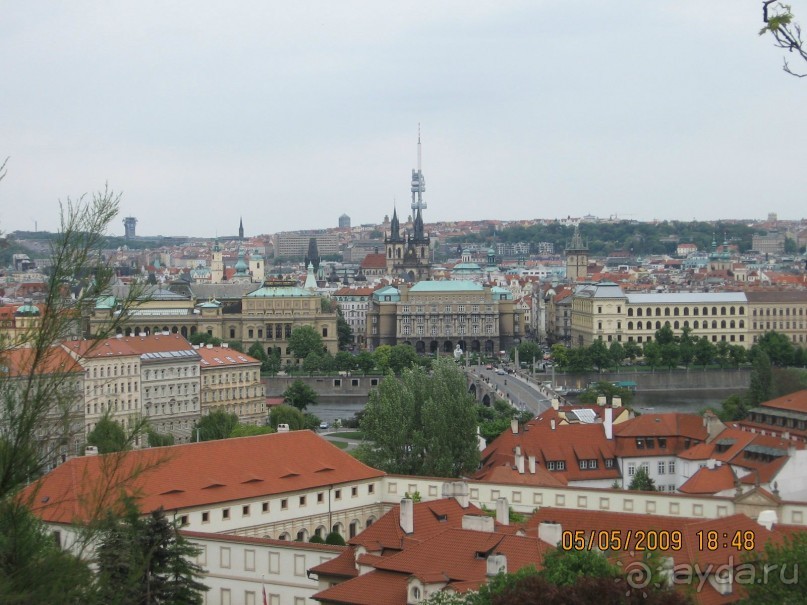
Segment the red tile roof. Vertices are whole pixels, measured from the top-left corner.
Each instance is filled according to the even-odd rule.
[[[20,348],[3,350],[0,354],[0,367],[7,369],[0,373],[12,377],[26,376],[33,371],[38,375],[73,373],[83,373],[83,367],[62,348],[58,346],[40,350],[32,348]]]
[[[151,511],[161,506],[168,510],[215,504],[380,477],[383,473],[368,467],[311,431],[289,432],[188,444],[105,455],[74,458],[56,468],[27,489],[25,495],[35,498],[34,512],[45,521],[63,523],[87,521],[106,507],[112,506],[119,490],[97,490],[99,483],[117,485],[131,494],[138,494],[140,510]],[[143,470],[134,480],[128,480],[138,470]]]
[[[367,254],[360,264],[361,269],[386,269],[386,258],[385,254],[381,253],[375,253],[371,254]]]
[[[802,413],[807,415],[807,389],[803,390],[759,404],[763,407],[766,407]]]
[[[683,484],[679,489],[680,493],[691,494],[714,494],[721,491],[732,489],[735,485],[735,476],[729,464],[723,464],[710,469],[707,467],[702,467]]]
[[[260,361],[236,350],[228,347],[201,347],[196,350],[201,358],[201,369],[216,367],[233,366],[243,366],[251,364],[260,364]]]

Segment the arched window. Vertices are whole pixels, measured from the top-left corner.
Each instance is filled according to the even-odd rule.
[[[685,316],[689,316],[689,308],[687,307],[685,307],[683,311],[683,315]]]
[[[657,316],[661,316],[661,310],[658,306],[655,311],[655,315]]]
[[[628,311],[628,317],[633,317],[634,313],[632,308],[629,308]]]
[[[713,316],[718,314],[717,311],[717,307],[712,307],[711,313]]]
[[[628,322],[627,326],[629,330],[632,330],[633,328],[633,322]]]
[[[656,329],[660,329],[661,327],[661,323],[660,321],[656,321]]]
[[[674,310],[673,315],[675,316],[679,316],[679,309],[677,306]]]
[[[735,315],[735,307],[733,306],[729,308],[730,315]]]
[[[726,320],[721,320],[721,328],[724,329],[726,328]]]
[[[643,315],[643,311],[642,308],[638,308],[637,311],[637,316],[641,317]]]
[[[718,321],[714,320],[712,322],[712,327],[713,329],[717,329],[717,322]]]
[[[736,328],[735,327],[735,321],[733,320],[731,320],[729,326],[732,329]]]
[[[668,307],[664,309],[664,315],[666,316],[670,316],[670,308]]]
[[[694,316],[698,316],[699,314],[699,308],[695,307],[693,309],[693,314]]]
[[[698,329],[699,327],[699,321],[695,320],[693,323],[693,329]]]
[[[744,320],[739,320],[739,328],[744,328]]]
[[[675,320],[677,321],[674,321],[673,328],[677,330],[679,329],[679,321]]]

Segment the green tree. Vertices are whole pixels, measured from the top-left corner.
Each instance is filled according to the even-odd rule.
[[[203,602],[202,593],[209,589],[199,581],[203,574],[203,569],[192,560],[201,552],[199,548],[189,542],[167,518],[162,508],[154,511],[143,519],[134,504],[130,504],[128,512],[122,519],[110,518],[102,534],[97,550],[100,602],[124,605],[139,605],[143,603],[168,603],[180,605],[197,605]]]
[[[621,365],[625,358],[626,357],[624,348],[621,343],[617,341],[613,341],[609,347],[609,355],[611,360],[617,367]]]
[[[311,352],[321,354],[323,350],[323,341],[321,335],[312,326],[301,326],[293,329],[288,341],[288,347],[297,359],[306,359]]]
[[[744,419],[749,408],[747,396],[739,394],[733,394],[721,403],[721,409],[718,414],[721,420],[726,421],[732,421]]]
[[[709,341],[707,337],[703,337],[696,341],[695,347],[694,360],[697,365],[700,365],[705,367],[713,363],[716,355],[716,350],[713,344]]]
[[[325,544],[334,545],[345,546],[346,542],[339,532],[333,531],[326,536],[325,540]]]
[[[261,362],[261,372],[269,372],[269,355],[264,349],[260,342],[255,341],[247,350],[247,354],[252,357]]]
[[[661,360],[661,364],[670,368],[676,367],[679,359],[679,345],[674,342],[671,342],[660,345]]]
[[[118,212],[120,196],[107,189],[94,195],[62,203],[59,231],[50,241],[49,267],[43,290],[38,321],[18,338],[18,351],[10,350],[11,342],[0,339],[0,415],[2,426],[0,433],[0,602],[14,604],[63,602],[74,603],[92,602],[94,587],[87,565],[70,553],[61,551],[53,540],[52,533],[30,514],[30,506],[39,503],[36,489],[22,490],[67,451],[67,445],[85,437],[83,421],[76,422],[75,408],[83,403],[83,393],[77,388],[75,372],[52,371],[52,367],[63,367],[62,350],[58,344],[80,333],[80,310],[93,308],[100,297],[106,297],[116,276],[102,252],[106,241],[105,231]],[[142,284],[134,284],[126,298],[115,298],[115,304],[121,308],[96,334],[99,340],[88,342],[91,351],[104,339],[123,329],[122,321],[136,303],[148,298]],[[138,472],[124,473],[116,466],[117,477],[108,472],[87,488],[98,501],[114,502],[118,496],[119,477],[135,477]],[[91,510],[91,518],[87,528],[77,533],[77,550],[94,538],[92,529],[99,520]],[[116,446],[130,447],[143,428],[145,423],[139,420]],[[118,457],[112,454],[104,471],[113,468]],[[15,365],[11,359],[21,351],[21,364]],[[4,162],[0,167],[0,181],[4,173]]]
[[[59,603],[70,603],[81,604],[95,601],[93,575],[88,565],[70,552],[62,550],[54,541],[52,532],[24,506],[10,499],[1,499],[0,504],[0,581],[0,602],[12,605]]]
[[[357,366],[362,372],[365,376],[371,371],[375,368],[375,360],[372,354],[367,351],[361,351],[356,357],[355,361]]]
[[[301,430],[306,428],[306,421],[305,416],[301,410],[289,405],[281,405],[272,407],[269,416],[269,425],[276,430],[279,424],[285,424],[289,426],[290,430]]]
[[[530,365],[535,361],[541,361],[543,358],[543,352],[538,344],[533,341],[523,341],[518,348],[519,358],[520,362],[530,364]]]
[[[646,363],[653,369],[660,366],[662,362],[661,346],[656,341],[649,341],[644,343],[643,348],[643,356]]]
[[[349,323],[345,319],[341,307],[337,305],[337,326],[338,346],[340,350],[346,350],[353,342],[353,331]]]
[[[303,361],[303,370],[310,375],[314,375],[312,374],[321,368],[321,356],[316,352],[312,351],[307,355]]]
[[[680,362],[687,368],[691,365],[695,358],[695,344],[690,339],[684,340],[682,340],[678,346],[678,354]]]
[[[236,414],[226,412],[222,409],[215,409],[206,415],[202,416],[196,424],[193,435],[198,441],[204,441],[224,439],[228,438],[234,429],[238,424],[238,418]]]
[[[342,371],[352,371],[356,369],[356,359],[353,355],[346,351],[339,351],[335,356],[335,365],[337,370]]]
[[[633,361],[638,357],[642,355],[642,350],[640,346],[636,342],[632,341],[627,341],[623,346],[625,357]]]
[[[398,376],[404,369],[412,367],[417,364],[417,355],[411,345],[400,344],[391,348],[389,358],[389,368]]]
[[[568,363],[568,354],[567,356],[568,349],[564,345],[560,344],[554,344],[551,348],[551,356],[555,364],[561,368],[565,368]]]
[[[644,466],[640,466],[635,472],[633,477],[627,489],[637,491],[656,491],[655,483],[650,477],[648,472]]]
[[[392,348],[390,345],[381,345],[374,350],[372,354],[374,360],[374,364],[382,373],[386,373],[390,368],[390,359]]]
[[[275,429],[270,426],[264,425],[238,424],[232,431],[228,437],[233,438],[255,436],[274,433]]]
[[[174,435],[170,434],[162,434],[149,427],[147,430],[147,438],[149,447],[161,447],[175,445],[175,440]]]
[[[573,585],[584,577],[613,578],[619,576],[619,569],[610,563],[604,554],[595,550],[564,550],[559,548],[549,552],[544,556],[543,569],[538,573],[555,586]]]
[[[793,364],[795,349],[792,343],[785,334],[773,331],[769,331],[762,335],[751,350],[761,350],[765,352],[773,366],[780,367],[787,367]]]
[[[666,344],[670,344],[675,342],[675,338],[671,327],[669,323],[670,322],[666,322],[660,329],[656,330],[654,339],[658,344],[662,346]]]
[[[599,396],[606,396],[606,404],[612,404],[615,396],[620,398],[623,405],[630,405],[634,394],[630,389],[619,387],[607,381],[599,381],[594,385],[590,386],[580,394],[579,399],[580,403],[595,404]]]
[[[290,405],[303,412],[308,406],[317,404],[318,396],[315,390],[300,380],[296,380],[283,392],[284,402]]]
[[[574,372],[583,372],[589,370],[592,366],[592,362],[590,357],[588,348],[579,347],[566,350],[567,362],[565,369]]]
[[[748,595],[741,603],[749,605],[792,605],[805,603],[803,582],[799,580],[799,575],[807,566],[807,533],[797,531],[788,534],[781,540],[770,540],[765,544],[763,557],[756,556],[753,561],[742,565],[755,565],[755,578],[765,578],[764,582],[749,582],[743,583]],[[775,573],[764,573],[767,565]]]
[[[756,405],[771,399],[773,390],[771,361],[763,348],[755,351],[752,366],[750,384],[748,394],[748,398],[751,405]]]
[[[739,345],[729,345],[729,358],[731,362],[734,367],[739,367],[739,365],[745,362],[747,358],[747,351],[743,346]]]
[[[194,345],[205,345],[210,344],[213,346],[220,346],[223,341],[219,338],[213,336],[205,332],[198,332],[190,336],[189,342]]]
[[[595,339],[592,344],[588,348],[588,356],[595,368],[599,371],[610,366],[612,361],[609,350],[605,343],[599,339]]]
[[[130,448],[131,444],[126,432],[119,423],[113,421],[107,414],[101,418],[93,429],[88,435],[87,440],[88,444],[97,447],[100,454],[105,454],[115,452],[119,452]]]
[[[476,447],[476,401],[467,393],[464,374],[450,358],[435,359],[431,376],[421,368],[406,368],[399,378],[389,374],[371,394],[359,425],[367,440],[360,454],[364,461],[387,472],[455,477],[477,468],[479,453]]]

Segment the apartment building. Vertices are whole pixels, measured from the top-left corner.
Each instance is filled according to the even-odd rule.
[[[267,411],[263,384],[260,375],[261,361],[226,346],[216,347],[208,345],[196,349],[200,359],[201,393],[201,415],[206,415],[216,408],[237,415],[241,424],[265,425],[267,418]]]

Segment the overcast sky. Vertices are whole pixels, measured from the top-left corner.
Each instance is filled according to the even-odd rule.
[[[109,185],[123,193],[122,214],[138,217],[138,234],[234,234],[242,215],[247,234],[336,226],[339,215],[347,213],[355,224],[380,222],[394,205],[408,213],[410,171],[416,164],[417,123],[422,123],[422,165],[427,187],[425,220],[549,218],[589,214],[641,219],[763,218],[771,211],[788,220],[806,217],[807,82],[782,73],[782,52],[757,33],[761,26],[760,0],[578,0],[574,2],[527,0],[389,2],[384,0],[102,2],[6,2],[0,21],[0,56],[4,57],[0,91],[0,157],[10,156],[7,176],[0,186],[0,231],[57,228],[58,201]],[[793,9],[807,26],[807,1],[795,0]],[[124,231],[118,218],[112,233]]]

